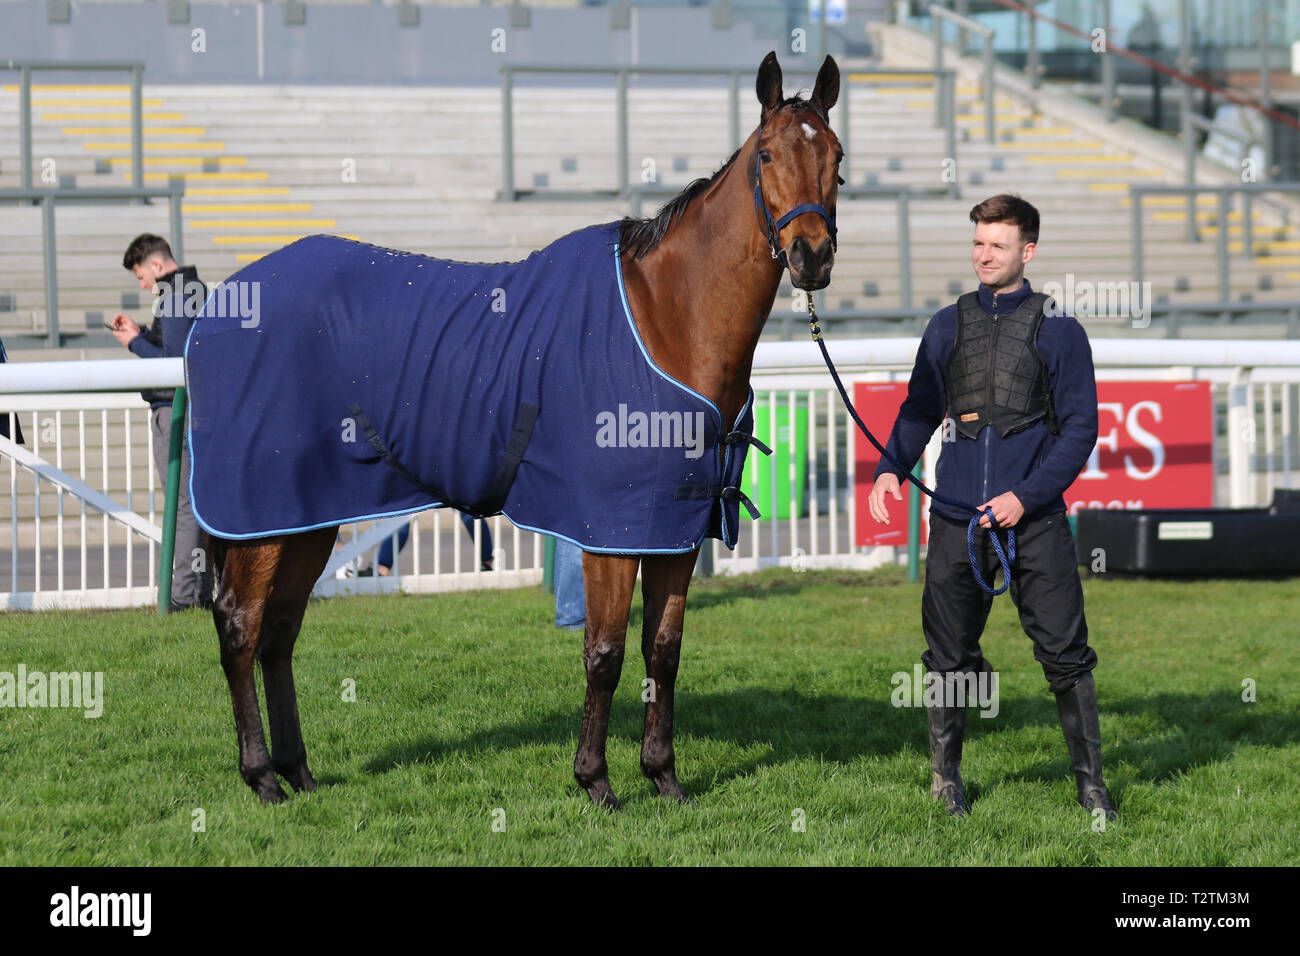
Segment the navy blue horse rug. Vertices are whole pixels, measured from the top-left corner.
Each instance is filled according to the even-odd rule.
[[[478,515],[503,513],[521,528],[559,535],[590,551],[628,553],[687,552],[711,536],[736,545],[741,472],[753,426],[752,395],[729,430],[713,402],[662,372],[649,357],[630,315],[622,280],[616,223],[573,232],[517,263],[456,263],[329,236],[306,237],[236,272],[206,303],[185,344],[190,401],[191,503],[198,522],[224,539],[259,537],[450,506]],[[256,312],[226,307],[230,302],[256,303]]]

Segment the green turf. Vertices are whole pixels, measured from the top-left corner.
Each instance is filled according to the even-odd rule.
[[[297,687],[310,764],[322,788],[274,807],[262,806],[237,775],[233,718],[210,617],[198,611],[161,618],[149,611],[0,614],[0,671],[104,671],[106,701],[99,720],[69,710],[0,709],[0,864],[1053,864],[1208,865],[1295,864],[1300,783],[1300,581],[1141,582],[1102,577],[1085,581],[1101,708],[1106,774],[1122,818],[1100,833],[1077,803],[1054,703],[1007,597],[996,600],[983,645],[1001,676],[1001,713],[994,719],[970,718],[963,768],[974,815],[950,820],[930,800],[923,711],[890,705],[891,674],[912,669],[924,647],[919,627],[920,588],[892,569],[877,573],[777,572],[698,584],[692,589],[678,685],[677,768],[694,806],[665,803],[638,771],[641,719],[638,597],[623,678],[615,699],[608,754],[612,782],[626,809],[615,816],[592,807],[571,779],[584,688],[579,634],[553,629],[551,599],[539,590],[339,599],[312,603],[296,655]],[[1257,703],[1242,702],[1245,678],[1256,681]],[[342,700],[345,679],[356,681],[356,703]],[[191,829],[196,807],[206,812],[206,832]]]

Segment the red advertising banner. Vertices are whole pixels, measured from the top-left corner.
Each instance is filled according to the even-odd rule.
[[[1213,507],[1214,495],[1214,421],[1211,383],[1202,381],[1158,381],[1128,382],[1098,381],[1098,440],[1087,463],[1064,497],[1070,514],[1084,508],[1128,509]],[[854,427],[856,536],[855,546],[907,545],[908,496],[915,493],[908,482],[902,486],[903,502],[887,499],[891,523],[883,526],[870,518],[868,500],[880,454]],[[854,400],[862,419],[881,442],[886,441],[906,392],[906,383],[855,383]],[[926,541],[926,525],[922,523],[922,543]]]
[[[891,524],[880,524],[871,517],[867,499],[874,484],[873,474],[882,456],[850,421],[855,439],[855,547],[888,545],[905,546],[909,543],[908,522],[910,495],[920,493],[907,481],[901,483],[902,502],[888,496],[886,502]],[[887,442],[900,406],[907,395],[907,382],[867,383],[859,382],[854,385],[854,403],[865,424],[883,445]],[[922,544],[928,539],[928,529],[922,521]]]
[[[1128,509],[1213,507],[1214,495],[1214,421],[1211,383],[1204,381],[1168,381],[1128,382],[1098,381],[1098,440],[1089,461],[1064,496],[1070,514],[1084,508]]]

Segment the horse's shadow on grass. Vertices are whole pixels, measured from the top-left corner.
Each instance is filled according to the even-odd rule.
[[[929,787],[928,747],[924,713],[918,708],[893,707],[888,699],[805,694],[795,689],[744,688],[733,692],[698,695],[678,693],[678,735],[736,744],[744,753],[729,758],[722,772],[693,772],[690,759],[678,762],[683,785],[690,794],[701,795],[732,779],[746,776],[761,768],[813,757],[825,762],[847,763],[859,758],[910,753],[916,757],[918,784]],[[1103,726],[1104,759],[1110,776],[1118,762],[1138,770],[1129,782],[1166,780],[1195,767],[1224,760],[1242,745],[1281,746],[1300,741],[1300,715],[1253,710],[1231,692],[1206,696],[1174,693],[1101,700],[1102,717],[1140,717],[1149,728],[1139,737],[1119,740]],[[985,736],[1028,728],[1050,728],[1052,741],[1041,762],[1027,769],[1007,773],[987,761],[967,759],[962,769],[969,776],[972,799],[988,794],[1002,785],[1020,781],[1055,782],[1070,774],[1070,766],[1054,700],[1049,695],[1003,698],[997,718],[979,718],[977,708],[968,712],[966,740],[973,743]],[[579,705],[534,720],[499,725],[446,738],[428,737],[378,753],[366,766],[367,773],[384,773],[406,764],[440,761],[456,754],[511,750],[535,746],[574,747],[581,716]],[[609,738],[640,742],[642,727],[642,708],[617,699],[610,720]]]

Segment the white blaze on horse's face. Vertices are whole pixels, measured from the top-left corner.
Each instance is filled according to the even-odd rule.
[[[817,131],[807,123],[803,123],[801,126],[806,136],[809,140],[813,139],[817,135]]]

